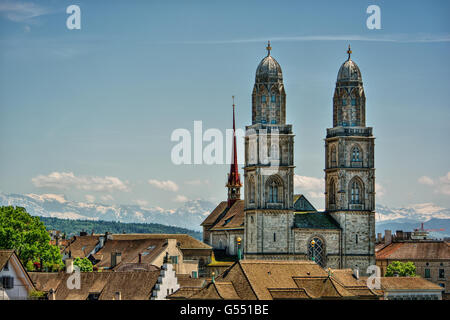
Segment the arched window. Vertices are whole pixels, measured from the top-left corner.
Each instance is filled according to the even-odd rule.
[[[351,191],[350,189],[351,197],[351,204],[361,204],[362,187],[360,183],[355,178],[351,183]]]
[[[317,238],[319,237],[315,237],[309,241],[308,246],[308,255],[309,259],[315,262],[322,267],[326,266],[325,265],[325,263],[324,256],[325,246],[322,240],[323,239]]]
[[[266,192],[265,195],[266,199],[266,203],[278,203],[282,202],[282,198],[281,196],[283,193],[283,180],[277,175],[272,175],[266,180],[265,187]]]
[[[278,186],[274,180],[269,186],[269,195],[268,202],[273,203],[277,203],[278,201]]]
[[[331,179],[329,186],[329,203],[331,204],[335,204],[336,199],[335,198],[336,191],[335,188],[335,183],[334,179]]]
[[[352,156],[351,161],[354,162],[361,162],[362,160],[362,156],[359,147],[355,146],[352,149]]]

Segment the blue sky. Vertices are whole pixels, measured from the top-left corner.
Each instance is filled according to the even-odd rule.
[[[228,165],[174,165],[171,161],[171,150],[176,143],[170,141],[171,133],[178,128],[193,130],[193,120],[203,120],[203,129],[216,128],[223,130],[231,127],[231,96],[236,95],[237,127],[242,128],[251,123],[251,94],[257,65],[266,54],[266,40],[272,40],[272,54],[282,66],[287,97],[287,122],[293,124],[295,139],[295,160],[298,192],[305,193],[318,208],[323,208],[324,144],[326,129],[332,125],[332,96],[338,70],[346,58],[347,44],[351,44],[355,61],[362,72],[367,101],[367,125],[374,127],[378,203],[395,207],[426,202],[445,207],[450,207],[449,124],[450,30],[448,1],[279,1],[152,1],[18,1],[0,0],[0,191],[10,193],[46,193],[65,194],[70,200],[112,203],[137,203],[168,208],[176,207],[186,199],[222,200],[226,197],[225,182]],[[366,8],[373,3],[381,7],[381,30],[368,30]],[[81,7],[81,30],[68,30],[66,9],[71,3]]]

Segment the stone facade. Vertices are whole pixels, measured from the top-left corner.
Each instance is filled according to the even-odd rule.
[[[372,128],[365,125],[365,97],[361,73],[356,63],[351,60],[351,51],[349,47],[348,54],[348,60],[344,62],[339,71],[333,101],[333,128],[327,129],[327,136],[325,140],[325,174],[326,188],[325,195],[326,209],[338,223],[342,230],[341,246],[342,268],[359,268],[364,273],[369,265],[375,264],[375,181],[374,154],[374,138],[372,134]]]
[[[241,236],[244,259],[296,260],[301,259],[315,260],[321,267],[359,269],[361,274],[365,274],[368,266],[375,264],[375,186],[374,139],[371,127],[366,127],[365,106],[365,96],[360,70],[350,57],[343,63],[339,71],[333,101],[333,128],[328,129],[325,141],[325,212],[318,213],[302,195],[294,198],[294,136],[291,125],[286,123],[286,98],[281,67],[270,53],[271,48],[269,43],[267,56],[262,60],[257,68],[252,96],[252,124],[246,127],[244,176],[245,184],[243,208],[229,207],[233,214],[227,212],[225,203],[221,203],[202,224],[204,231],[204,241],[219,249],[225,249],[227,254],[236,254],[236,238]],[[233,219],[240,222],[233,224]],[[234,225],[227,228],[227,223]]]
[[[293,215],[294,136],[291,125],[286,124],[285,102],[286,96],[284,89],[281,67],[278,63],[270,54],[270,43],[267,48],[268,54],[260,63],[257,69],[252,99],[252,125],[246,127],[245,146],[245,161],[244,174],[246,187],[245,194],[245,239],[244,246],[245,258],[263,258],[267,255],[279,254],[284,255],[292,253],[293,233],[292,235]]]

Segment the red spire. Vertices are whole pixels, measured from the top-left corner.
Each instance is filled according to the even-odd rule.
[[[230,168],[230,172],[228,176],[228,181],[227,185],[228,191],[228,206],[231,207],[236,200],[240,199],[240,188],[242,185],[240,181],[240,177],[238,168],[237,157],[236,137],[235,120],[235,112],[234,95],[233,98],[233,143],[232,158],[232,162]]]

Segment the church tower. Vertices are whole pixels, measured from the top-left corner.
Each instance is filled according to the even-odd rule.
[[[360,269],[362,273],[366,272],[367,266],[375,264],[375,254],[374,250],[375,236],[375,179],[374,156],[374,138],[372,134],[372,127],[366,127],[365,108],[365,97],[361,73],[357,65],[351,58],[352,52],[349,45],[348,52],[348,58],[339,69],[333,100],[333,128],[327,129],[327,135],[325,141],[325,180],[326,210],[339,224],[342,230],[341,245],[341,260],[342,268]]]
[[[230,172],[228,175],[228,180],[226,186],[228,190],[228,194],[227,205],[229,209],[237,200],[240,200],[240,189],[242,185],[240,181],[240,176],[238,168],[237,157],[236,137],[235,120],[235,112],[234,95],[233,97],[233,143],[232,156],[232,160],[230,168]]]
[[[271,55],[270,41],[267,47],[267,55],[260,63],[257,68],[252,97],[252,125],[246,126],[245,147],[245,197],[244,206],[245,216],[244,221],[245,229],[244,254],[246,259],[277,259],[284,258],[293,252],[293,233],[292,229],[294,220],[293,208],[294,142],[294,136],[292,132],[292,125],[286,123],[286,98],[281,67]]]

